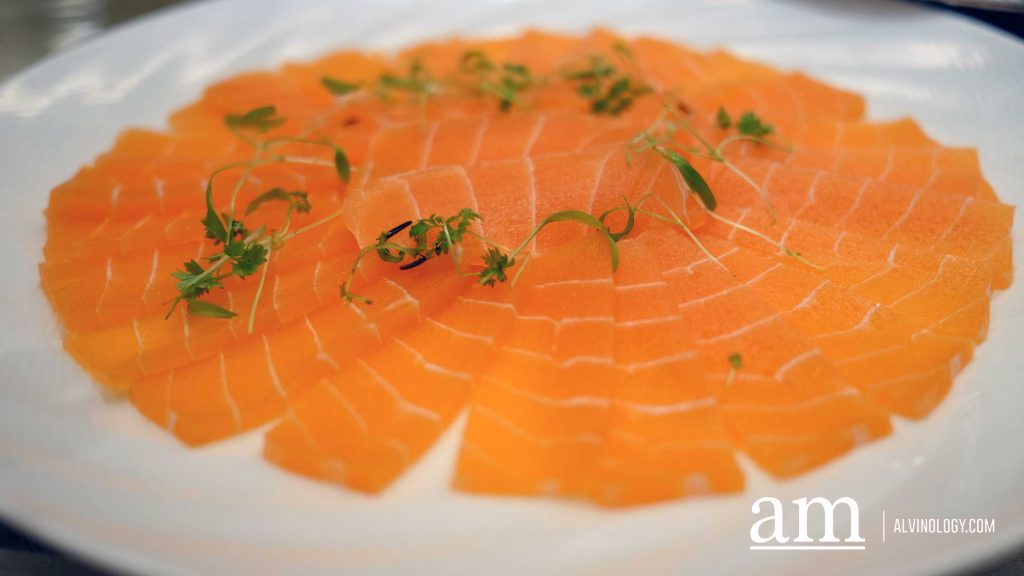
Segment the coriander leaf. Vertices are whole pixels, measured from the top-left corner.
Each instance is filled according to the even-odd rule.
[[[258,209],[259,207],[268,202],[275,201],[292,202],[291,196],[283,188],[275,188],[261,194],[252,200],[248,205],[244,214],[249,215]]]
[[[599,56],[590,56],[590,67],[578,70],[563,72],[562,77],[568,80],[593,80],[607,77],[615,74],[615,68]]]
[[[195,316],[200,316],[226,319],[235,317],[237,314],[227,309],[215,304],[209,302],[198,300],[194,298],[186,298],[188,313]]]
[[[180,281],[175,284],[180,293],[179,298],[198,297],[208,292],[213,288],[222,286],[220,280],[211,273],[208,273],[198,262],[193,259],[184,263],[184,271],[173,271],[170,276]]]
[[[197,262],[193,259],[184,263],[184,267],[187,273],[194,275],[202,274],[204,271],[203,267]]]
[[[358,90],[361,88],[361,84],[348,82],[328,76],[321,77],[321,82],[324,87],[334,95],[341,96],[349,94]]]
[[[707,183],[697,170],[682,156],[673,150],[669,149],[664,149],[664,155],[677,169],[689,188],[699,196],[705,207],[710,211],[714,211],[717,206],[717,202]]]
[[[257,108],[249,111],[241,115],[226,115],[225,122],[229,128],[240,129],[250,130],[260,133],[264,133],[283,124],[286,120],[282,117],[278,116],[275,106],[270,105]]]
[[[311,205],[308,199],[308,193],[300,191],[294,191],[289,193],[294,211],[304,214],[309,213],[311,209]]]
[[[733,369],[738,369],[742,368],[743,364],[742,356],[737,352],[735,352],[729,355],[728,359]]]
[[[212,177],[206,188],[206,196],[207,212],[202,221],[205,231],[205,237],[214,240],[215,244],[226,242],[228,237],[227,230],[224,223],[220,218],[214,208],[212,197]]]
[[[385,98],[389,97],[392,91],[400,91],[417,97],[423,102],[438,91],[438,84],[427,72],[419,60],[413,60],[410,65],[408,75],[404,77],[397,76],[393,74],[382,74],[378,81],[378,87],[381,94]]]
[[[239,257],[232,259],[232,274],[242,278],[246,277],[253,274],[258,270],[259,266],[267,262],[268,249],[260,243],[253,243],[246,246]]]
[[[486,54],[478,50],[466,51],[460,58],[459,65],[460,72],[466,74],[478,74],[489,71],[494,69],[494,65]]]
[[[732,125],[732,121],[731,117],[725,109],[725,108],[720,106],[717,113],[716,117],[716,121],[719,128],[724,129],[729,129]]]
[[[736,124],[736,129],[740,134],[759,138],[772,134],[774,131],[774,127],[765,123],[755,114],[749,111],[744,113]]]
[[[335,169],[340,179],[346,184],[350,183],[351,170],[351,166],[348,158],[344,152],[340,147],[335,147],[334,161]]]
[[[414,239],[424,239],[430,229],[437,225],[436,220],[439,218],[435,215],[431,215],[430,217],[416,221],[409,229],[409,236]]]
[[[232,259],[240,258],[244,253],[246,249],[245,243],[237,240],[233,240],[226,245],[223,254]]]
[[[616,69],[599,56],[592,56],[590,62],[590,67],[580,70],[564,72],[562,77],[573,82],[578,82],[576,93],[583,98],[591,101],[590,111],[595,114],[606,114],[612,116],[617,116],[630,107],[636,97],[653,91],[649,86],[635,83],[628,75],[622,74],[616,76]]]
[[[515,264],[515,259],[511,257],[497,248],[492,247],[487,250],[483,257],[485,268],[479,272],[479,284],[486,286],[493,286],[498,282],[505,282],[507,279],[507,270]]]

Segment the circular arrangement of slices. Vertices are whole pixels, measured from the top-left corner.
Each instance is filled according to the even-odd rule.
[[[473,492],[581,498],[612,507],[743,489],[740,453],[777,478],[797,475],[891,432],[892,417],[923,418],[938,404],[987,332],[990,296],[1012,282],[1011,207],[1000,202],[981,174],[974,150],[942,147],[910,120],[867,122],[860,96],[718,52],[703,53],[653,38],[624,39],[600,30],[582,38],[531,32],[513,38],[483,41],[449,40],[412,47],[393,57],[348,51],[273,72],[247,73],[211,86],[198,102],[172,115],[167,132],[127,130],[108,152],[51,192],[42,284],[66,330],[63,346],[100,385],[127,397],[144,416],[193,447],[220,441],[266,424],[264,457],[290,471],[368,492],[380,492],[417,460],[464,410],[469,412],[453,477],[454,488]],[[475,214],[459,241],[396,263],[379,256],[384,241],[408,246],[414,237],[402,224],[467,210]],[[219,279],[178,306],[188,261],[204,272],[244,235],[265,238],[249,273],[206,274]],[[480,270],[503,253],[502,280],[483,286]],[[564,210],[592,215],[600,226],[575,218],[537,227]],[[228,236],[211,235],[210,213]]]

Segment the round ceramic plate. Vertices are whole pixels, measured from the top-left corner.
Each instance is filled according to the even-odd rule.
[[[0,247],[0,394],[0,514],[34,533],[105,565],[147,573],[316,573],[663,574],[700,573],[817,574],[825,561],[833,574],[922,574],[977,564],[1024,541],[1024,417],[1024,357],[1017,347],[1024,336],[1024,300],[1018,287],[994,296],[990,336],[939,408],[923,422],[898,422],[896,434],[793,481],[775,482],[751,468],[746,492],[616,512],[565,501],[470,496],[448,488],[459,425],[387,492],[374,498],[289,475],[261,461],[259,431],[203,450],[191,451],[145,421],[128,405],[102,396],[60,347],[59,328],[39,287],[37,268],[46,231],[43,213],[49,190],[109,146],[117,132],[132,125],[160,127],[168,113],[198,97],[205,85],[244,69],[270,67],[344,47],[390,49],[412,41],[456,33],[486,35],[513,32],[528,25],[577,32],[601,24],[626,33],[653,33],[703,48],[721,47],[786,69],[800,70],[865,94],[874,120],[911,115],[944,144],[979,147],[985,173],[1005,202],[1017,203],[1024,197],[1024,140],[1019,133],[1024,103],[1024,45],[1007,36],[948,14],[892,2],[614,0],[510,1],[502,0],[230,1],[192,5],[145,19],[37,65],[0,88]],[[865,551],[750,551],[751,505],[760,496],[854,498],[859,504]],[[893,518],[993,518],[995,534],[893,534]],[[883,509],[890,524],[883,534]]]

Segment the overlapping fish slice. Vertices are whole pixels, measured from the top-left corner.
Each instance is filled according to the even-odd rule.
[[[454,487],[469,492],[582,498],[607,506],[627,506],[743,489],[738,453],[777,477],[793,476],[891,432],[891,416],[923,418],[939,403],[987,333],[990,294],[1012,283],[1011,207],[1001,203],[982,175],[975,151],[942,147],[912,121],[866,122],[861,96],[719,52],[701,53],[655,38],[624,39],[604,30],[579,38],[532,31],[514,38],[480,41],[455,39],[415,46],[392,58],[352,51],[227,80],[208,89],[202,99],[172,116],[170,132],[127,130],[108,152],[51,193],[41,281],[66,329],[65,348],[98,382],[123,392],[143,415],[190,445],[205,445],[274,421],[265,439],[264,457],[285,469],[366,492],[380,492],[417,461],[463,410],[469,415],[453,476]],[[203,238],[204,192],[214,169],[240,163],[212,183],[214,203],[223,209],[236,194],[236,211],[270,188],[307,191],[314,210],[292,222],[296,229],[333,213],[337,217],[275,247],[250,333],[248,312],[257,294],[257,279],[232,279],[207,299],[242,314],[229,320],[165,313],[176,292],[169,272],[218,250]],[[482,288],[469,276],[488,245],[469,236],[453,254],[407,271],[367,257],[352,286],[374,303],[346,302],[338,294],[358,251],[401,222],[471,208],[484,217],[473,229],[495,245],[513,249],[550,213],[570,208],[593,214],[639,203],[668,219],[639,214],[613,268],[607,238],[578,223],[550,225],[523,249],[516,283]],[[714,147],[735,133],[718,125],[718,109],[737,115],[753,109],[774,125],[776,146],[736,140],[723,149],[731,165],[691,157],[714,191],[719,209],[709,215],[670,164],[652,152],[627,154],[627,142],[658,119],[684,120]],[[225,116],[272,104],[287,121],[266,137],[321,136],[342,147],[355,168],[347,187],[336,177],[330,148],[295,142],[274,145],[290,161],[253,167],[241,178],[256,149],[225,126]],[[564,72],[592,66],[599,57],[654,89],[618,117],[594,115]],[[466,52],[478,51],[496,63],[524,63],[539,79],[522,108],[503,112],[458,69]],[[371,90],[339,97],[323,88],[323,76],[369,85],[383,73],[403,75],[415,65],[455,89],[428,98],[380,97]],[[246,220],[250,225],[278,226],[286,208],[271,205]],[[681,151],[699,143],[680,129],[674,135]]]

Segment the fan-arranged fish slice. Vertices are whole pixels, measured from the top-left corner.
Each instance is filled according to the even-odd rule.
[[[846,379],[859,386],[870,402],[904,416],[921,416],[929,412],[944,395],[961,366],[971,359],[977,330],[964,330],[959,335],[935,333],[920,317],[906,318],[886,305],[848,290],[823,274],[808,273],[807,267],[791,259],[769,256],[750,249],[709,239],[708,248],[720,254],[719,260],[729,272],[716,265],[700,267],[705,274],[719,275],[731,273],[746,287],[753,289],[762,300],[784,313],[784,317],[819,348],[823,356],[835,364]],[[931,393],[922,392],[919,387],[930,387]]]
[[[616,507],[743,489],[739,453],[780,479],[799,474],[891,432],[891,417],[923,418],[940,402],[986,335],[991,294],[1012,282],[1011,208],[986,183],[974,150],[942,147],[911,119],[870,123],[860,95],[720,52],[703,53],[655,38],[626,39],[601,29],[581,38],[535,31],[497,40],[452,39],[413,46],[392,57],[351,51],[223,80],[171,117],[169,131],[126,130],[108,151],[51,192],[41,283],[65,329],[64,347],[98,382],[123,393],[144,416],[193,447],[225,439],[269,423],[263,456],[285,469],[366,492],[381,492],[418,460],[464,410],[468,416],[452,478],[456,489],[478,493],[564,496]]]
[[[449,269],[439,267],[419,273],[417,282],[411,277],[392,279],[382,276],[374,291],[378,307],[364,310],[339,299],[267,333],[245,337],[232,347],[218,354],[175,365],[132,382],[131,391],[132,400],[141,412],[189,444],[203,444],[242,432],[279,416],[288,405],[319,379],[333,376],[390,335],[417,324],[422,316],[450,299],[465,283]]]

